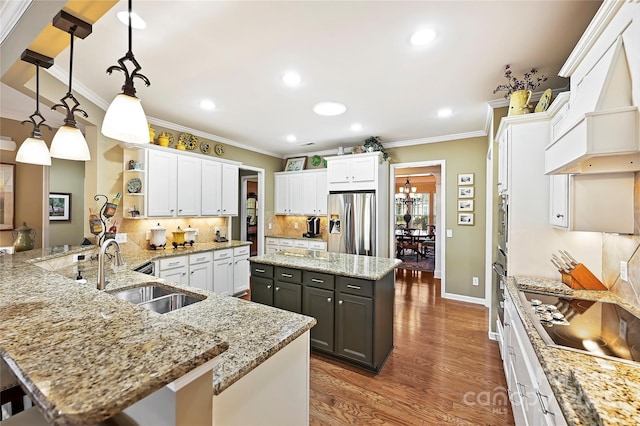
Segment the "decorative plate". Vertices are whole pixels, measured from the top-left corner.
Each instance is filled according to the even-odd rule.
[[[173,147],[175,144],[174,137],[172,133],[167,132],[163,132],[164,136],[169,140],[169,147]]]
[[[200,148],[202,152],[206,154],[210,154],[212,150],[211,144],[210,144],[206,142],[202,142],[200,145]]]
[[[319,166],[321,164],[322,160],[320,156],[318,155],[313,155],[311,159],[311,164],[315,167]]]
[[[220,156],[223,155],[224,151],[224,149],[223,145],[219,144],[216,144],[214,148],[216,154]]]
[[[542,112],[546,111],[549,106],[551,102],[552,96],[552,90],[550,89],[546,89],[543,93],[538,103],[535,108],[534,112]]]
[[[193,150],[198,147],[198,141],[197,137],[191,134],[183,133],[182,132],[179,136],[179,142],[180,142],[186,146],[184,147],[188,150]]]
[[[127,183],[127,189],[129,193],[139,193],[142,187],[142,183],[140,179],[138,178],[131,178]]]

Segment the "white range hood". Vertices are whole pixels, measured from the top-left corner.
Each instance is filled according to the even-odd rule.
[[[571,56],[561,73],[568,68],[571,79],[571,92],[569,102],[562,107],[553,120],[551,142],[545,151],[545,174],[599,173],[640,171],[640,115],[638,109],[638,95],[640,80],[640,4],[632,2],[615,8],[603,3],[603,8],[611,16],[597,15]],[[575,60],[576,52],[582,47],[579,59]],[[584,51],[584,45],[589,45],[589,51]],[[600,20],[600,25],[593,25]],[[575,63],[568,67],[569,62]]]

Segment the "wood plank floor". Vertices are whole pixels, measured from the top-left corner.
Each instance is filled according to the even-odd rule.
[[[399,270],[396,281],[396,299],[394,349],[380,374],[376,375],[317,354],[312,353],[310,369],[310,425],[369,425],[376,424],[399,425],[514,425],[513,418],[506,391],[506,384],[497,342],[489,340],[487,330],[488,310],[481,306],[442,299],[440,295],[440,280],[434,279],[431,273]]]

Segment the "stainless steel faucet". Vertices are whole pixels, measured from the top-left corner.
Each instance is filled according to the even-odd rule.
[[[125,263],[122,255],[120,249],[119,243],[114,239],[107,239],[103,244],[100,249],[98,257],[98,267],[97,290],[105,290],[106,286],[104,266],[107,255],[106,251],[109,246],[113,244],[115,245],[114,266],[121,266]]]

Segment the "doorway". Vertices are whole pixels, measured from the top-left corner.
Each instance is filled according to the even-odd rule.
[[[253,256],[264,254],[264,249],[263,245],[264,237],[264,196],[265,192],[264,175],[264,169],[242,165],[240,168],[240,213],[237,224],[240,240],[252,242],[250,255]]]
[[[446,194],[445,193],[445,160],[440,160],[392,164],[390,172],[390,189],[391,211],[389,228],[391,245],[390,252],[395,254],[397,258],[410,257],[412,253],[418,261],[423,258],[432,256],[434,278],[441,278],[441,287],[444,288],[445,267],[445,248],[444,243]],[[412,246],[406,252],[402,245],[398,247],[398,233],[401,241],[409,242]],[[426,238],[430,234],[436,234],[431,238]],[[409,235],[404,231],[409,230]]]

